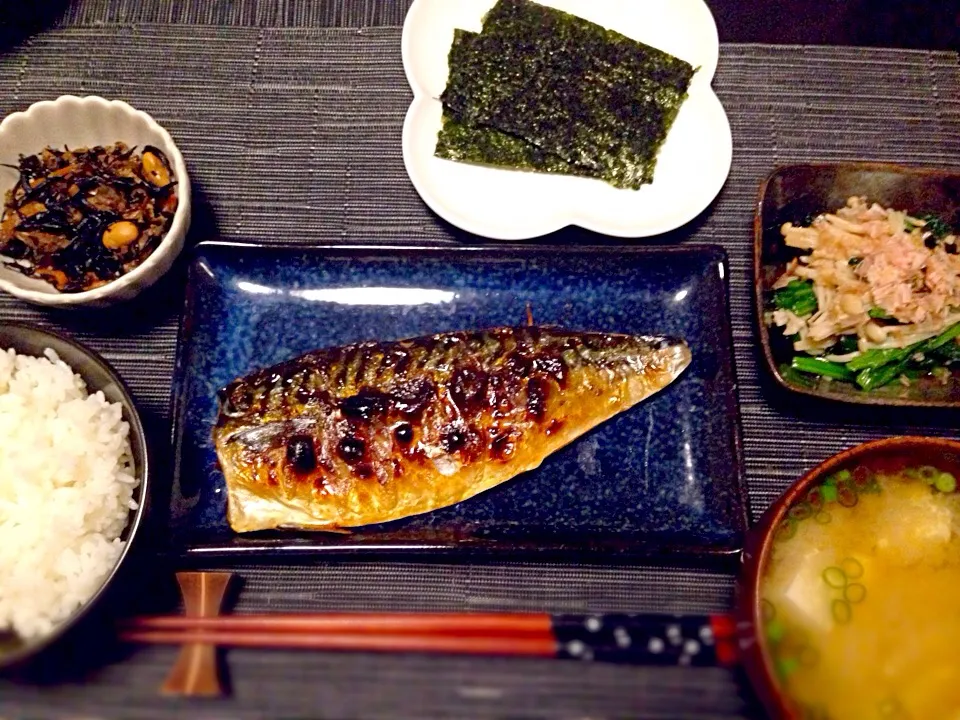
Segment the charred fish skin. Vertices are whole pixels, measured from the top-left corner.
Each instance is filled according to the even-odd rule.
[[[220,410],[214,433],[217,454],[227,482],[229,522],[236,532],[282,527],[337,529],[387,521],[452,505],[538,466],[547,456],[589,430],[670,384],[691,362],[690,350],[684,341],[666,337],[566,331],[538,326],[440,334],[392,342],[367,342],[316,351],[236,380],[220,391]]]

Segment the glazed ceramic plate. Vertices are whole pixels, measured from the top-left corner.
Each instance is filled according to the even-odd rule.
[[[660,154],[653,183],[637,191],[618,189],[598,180],[508,170],[448,161],[434,156],[443,108],[439,99],[448,79],[447,57],[456,27],[479,32],[484,14],[494,5],[494,0],[415,0],[406,18],[402,40],[403,65],[414,96],[403,127],[403,155],[408,174],[425,203],[444,220],[472,233],[503,241],[535,238],[572,224],[612,236],[641,237],[664,233],[687,223],[709,206],[724,184],[731,167],[732,143],[730,126],[724,110],[711,85],[718,61],[719,44],[715,22],[704,0],[540,0],[543,4],[567,11],[676,55],[699,69]]]
[[[726,289],[727,261],[721,248],[700,246],[671,249],[515,247],[446,249],[369,247],[302,249],[203,243],[198,246],[189,273],[188,295],[179,347],[175,391],[176,468],[170,507],[171,538],[179,552],[227,554],[349,552],[373,555],[390,551],[430,553],[585,554],[601,560],[636,555],[731,553],[738,549],[747,523]],[[227,525],[225,484],[212,446],[211,431],[217,415],[217,390],[236,377],[314,349],[368,340],[392,340],[432,333],[525,323],[528,304],[536,322],[573,329],[672,334],[688,340],[694,360],[682,377],[662,392],[608,422],[546,459],[541,467],[453,507],[344,534],[277,531],[235,535]]]
[[[838,164],[802,164],[780,167],[761,185],[755,220],[754,273],[755,298],[759,340],[770,377],[782,388],[794,393],[853,404],[950,408],[960,407],[960,373],[954,372],[946,383],[928,377],[904,386],[896,382],[866,393],[851,384],[829,381],[783,370],[793,357],[792,345],[778,328],[768,328],[761,319],[772,306],[772,287],[796,252],[785,245],[780,228],[786,221],[801,225],[809,217],[843,207],[850,196],[863,196],[884,206],[917,214],[930,213],[940,216],[953,227],[960,227],[960,172],[866,163],[842,163]]]

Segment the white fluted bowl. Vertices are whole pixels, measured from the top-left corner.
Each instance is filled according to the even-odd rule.
[[[19,156],[37,154],[47,147],[61,148],[65,145],[72,149],[123,142],[129,146],[153,145],[163,151],[171,165],[177,185],[178,206],[169,230],[154,252],[135,269],[102,286],[80,293],[61,293],[44,281],[26,276],[4,265],[0,265],[0,289],[32,303],[62,307],[102,307],[132,298],[154,283],[168,271],[183,248],[191,217],[190,184],[183,158],[168,132],[145,113],[135,109],[125,102],[93,96],[79,97],[67,95],[51,101],[36,102],[25,111],[8,115],[0,124],[0,163],[18,164]],[[0,165],[0,198],[14,186],[19,176],[15,169]]]

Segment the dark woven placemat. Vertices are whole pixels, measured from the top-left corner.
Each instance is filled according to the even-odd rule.
[[[197,195],[191,242],[212,238],[267,243],[453,243],[464,237],[425,209],[406,177],[400,153],[400,126],[410,97],[399,60],[400,28],[370,26],[400,23],[407,2],[136,2],[88,0],[73,4],[55,28],[0,57],[0,114],[67,92],[127,99],[168,127],[187,159]],[[720,243],[730,252],[732,305],[748,477],[755,516],[801,471],[847,445],[896,432],[949,433],[949,417],[852,413],[819,418],[815,410],[778,404],[758,384],[751,319],[749,270],[752,213],[758,181],[778,163],[801,160],[862,159],[960,166],[960,63],[953,53],[726,45],[715,84],[731,118],[735,145],[734,169],[720,199],[704,217],[666,239]],[[0,716],[141,717],[185,715],[191,717],[556,717],[733,718],[755,716],[733,673],[716,670],[651,670],[554,662],[383,657],[234,651],[229,654],[235,696],[213,704],[162,700],[154,694],[173,658],[172,650],[150,648],[90,668],[84,653],[71,649],[44,668],[42,681],[0,681]],[[720,571],[550,565],[366,564],[352,562],[299,567],[249,566],[239,609],[493,609],[713,611],[729,607],[733,577]],[[0,319],[21,319],[61,328],[101,350],[130,383],[162,456],[168,432],[168,400],[183,279],[176,273],[139,301],[108,317],[55,314],[0,297]]]

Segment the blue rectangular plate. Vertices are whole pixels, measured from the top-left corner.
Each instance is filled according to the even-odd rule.
[[[599,560],[661,556],[675,558],[736,553],[748,523],[727,298],[727,259],[720,247],[649,248],[617,246],[582,248],[497,246],[445,248],[353,247],[296,248],[204,243],[197,246],[189,271],[187,300],[181,328],[174,391],[175,470],[169,505],[169,539],[174,553],[225,555],[333,553],[373,556],[387,552],[423,554],[574,555]],[[529,306],[536,324],[554,324],[573,330],[677,335],[688,340],[694,362],[673,385],[547,458],[541,467],[453,507],[344,534],[277,531],[235,535],[226,523],[226,484],[217,464],[211,433],[217,414],[217,390],[238,376],[317,348],[371,340],[384,341],[440,332],[524,324]]]

